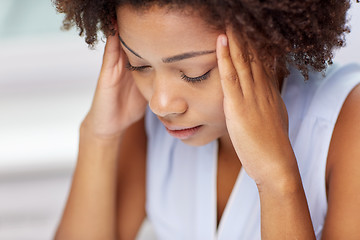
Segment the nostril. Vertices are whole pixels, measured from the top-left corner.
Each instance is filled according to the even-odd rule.
[[[163,94],[159,95],[154,94],[149,102],[149,106],[153,113],[161,117],[165,117],[169,115],[180,114],[184,114],[187,110],[188,106],[185,99],[171,95],[167,94]]]

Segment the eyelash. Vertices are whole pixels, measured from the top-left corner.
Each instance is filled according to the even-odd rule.
[[[209,69],[209,71],[202,75],[197,77],[192,78],[187,76],[183,73],[182,74],[181,78],[186,81],[189,82],[195,83],[200,82],[207,79],[209,77],[211,69],[210,71]]]
[[[150,68],[150,66],[138,66],[140,67],[133,66],[128,62],[126,66],[127,69],[131,71],[142,71],[148,68]]]
[[[195,82],[200,82],[207,79],[209,77],[211,70],[209,70],[209,71],[202,75],[194,78],[186,76],[183,72],[180,78],[188,82],[197,83]],[[143,71],[148,68],[150,68],[150,66],[142,66],[136,67],[138,66],[133,66],[128,62],[126,66],[127,69],[131,71],[139,71],[139,72]]]

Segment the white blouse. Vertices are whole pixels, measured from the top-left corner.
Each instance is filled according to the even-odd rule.
[[[162,124],[149,109],[146,115],[146,129],[148,138],[147,161],[147,190],[146,209],[148,218],[154,229],[158,239],[194,239],[203,240],[217,239],[221,240],[244,239],[261,239],[260,226],[260,204],[258,192],[255,182],[248,176],[243,168],[241,169],[217,229],[217,198],[216,189],[217,159],[218,143],[214,141],[204,146],[198,147],[189,146],[169,135]],[[306,82],[297,70],[292,69],[289,77],[285,80],[282,91],[282,96],[287,108],[289,119],[289,134],[291,143],[297,159],[316,236],[320,240],[327,209],[327,204],[325,180],[325,173],[328,150],[332,134],[338,115],[347,96],[354,87],[360,83],[360,65],[352,64],[341,67],[332,66],[328,69],[324,78],[321,73],[310,73],[310,79]]]

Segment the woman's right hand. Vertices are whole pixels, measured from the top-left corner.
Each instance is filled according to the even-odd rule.
[[[120,44],[117,33],[113,36],[109,35],[105,48],[102,66],[91,108],[84,120],[82,126],[92,133],[95,137],[106,138],[118,137],[133,123],[140,119],[144,115],[147,103],[135,84],[130,72],[126,68],[127,58]]]

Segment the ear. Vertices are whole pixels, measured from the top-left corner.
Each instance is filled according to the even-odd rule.
[[[111,19],[111,23],[112,27],[111,26],[111,31],[114,33],[118,32],[118,27],[116,15],[115,17]]]

